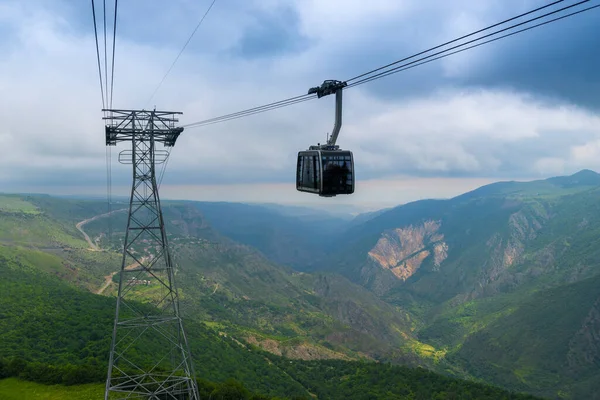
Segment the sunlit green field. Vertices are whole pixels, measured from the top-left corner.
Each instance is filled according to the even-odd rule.
[[[5,400],[61,400],[65,399],[76,400],[95,400],[103,397],[104,393],[104,386],[101,384],[91,384],[71,386],[54,385],[50,386],[19,380],[14,378],[0,380],[0,399]]]
[[[0,211],[7,212],[19,212],[29,214],[40,214],[40,212],[36,206],[16,196],[0,195]]]

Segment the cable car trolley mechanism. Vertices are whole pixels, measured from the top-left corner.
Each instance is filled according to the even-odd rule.
[[[354,192],[355,181],[353,155],[351,151],[340,149],[336,142],[342,123],[342,92],[347,83],[335,80],[325,80],[321,86],[309,89],[308,94],[316,93],[318,98],[335,93],[336,97],[335,118],[334,128],[326,144],[311,145],[308,150],[298,152],[296,183],[297,190],[317,194],[322,197],[333,197],[340,194],[350,194]]]

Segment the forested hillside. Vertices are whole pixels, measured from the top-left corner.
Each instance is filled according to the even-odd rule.
[[[555,398],[591,398],[597,397],[600,365],[600,249],[600,177],[592,171],[534,182],[505,182],[489,185],[452,199],[420,201],[350,219],[324,215],[321,226],[317,215],[296,209],[286,213],[279,207],[225,203],[162,202],[169,238],[177,266],[182,308],[199,376],[216,383],[235,376],[251,391],[273,396],[286,394],[330,396],[337,387],[321,381],[305,381],[309,370],[329,376],[331,364],[341,371],[353,365],[369,366],[347,383],[349,389],[369,379],[375,396],[385,397],[374,374],[384,374],[383,364],[418,366],[450,376],[495,384],[512,390]],[[3,262],[2,338],[0,359],[91,366],[87,380],[102,376],[112,321],[126,214],[126,204],[116,203],[109,219],[105,202],[34,196],[0,195],[0,252]],[[142,303],[153,288],[139,285],[133,292]],[[401,384],[387,396],[408,396],[409,391]]]
[[[24,393],[30,398],[40,395],[85,399],[103,392],[102,382],[105,378],[109,343],[115,304],[114,298],[93,294],[60,277],[67,267],[65,262],[57,256],[33,249],[3,244],[0,248],[0,378],[16,377],[43,385],[36,385],[12,379],[0,380],[0,395],[6,399],[23,398]],[[296,365],[282,358],[266,353],[249,343],[244,343],[207,326],[192,318],[186,318],[186,326],[202,395],[217,398],[230,398],[227,393],[246,399],[267,399],[271,397],[305,399],[310,398],[313,388],[319,393],[319,398],[345,398],[343,392],[331,397],[321,374],[298,374]],[[429,385],[441,378],[434,374],[424,375],[419,381],[411,381],[410,374],[418,373],[407,369],[394,371],[395,379],[405,375],[406,382],[398,392],[399,396],[406,391],[434,395],[441,393],[449,386],[457,393],[474,394],[495,393],[507,397],[509,393],[483,385],[475,385],[457,380],[447,380],[447,384]],[[366,372],[354,374],[357,384],[370,386],[372,393],[387,393],[388,389],[383,389],[384,382],[373,381]],[[143,342],[140,346],[153,346],[152,342]],[[347,364],[341,360],[342,369]],[[57,384],[68,386],[43,386]]]
[[[505,182],[489,185],[449,200],[419,201],[395,208],[347,231],[341,241],[348,244],[321,264],[322,269],[338,272],[378,294],[380,298],[405,309],[418,321],[414,333],[417,339],[444,354],[443,360],[457,373],[464,372],[509,388],[541,394],[551,397],[594,398],[600,362],[596,351],[600,343],[599,327],[596,323],[597,304],[600,300],[600,286],[596,285],[600,271],[600,176],[593,171],[582,171],[574,175],[531,182]]]

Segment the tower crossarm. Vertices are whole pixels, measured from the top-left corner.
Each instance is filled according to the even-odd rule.
[[[179,121],[175,116],[183,113],[179,112],[148,110],[136,110],[102,109],[108,114],[102,119],[106,121],[105,132],[107,146],[114,146],[119,142],[138,140],[142,141],[147,140],[152,136],[154,142],[162,143],[166,147],[173,147],[180,134],[183,132],[183,128],[174,125]]]

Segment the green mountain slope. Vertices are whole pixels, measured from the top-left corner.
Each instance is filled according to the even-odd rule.
[[[115,306],[115,299],[84,292],[67,284],[58,278],[39,270],[36,262],[31,264],[30,260],[38,260],[30,249],[10,249],[11,254],[7,256],[5,247],[0,247],[0,358],[18,358],[28,362],[38,362],[54,365],[83,365],[87,369],[98,368],[96,379],[105,377]],[[223,381],[229,378],[234,378],[248,382],[248,386],[265,394],[280,395],[292,393],[306,394],[304,388],[288,377],[284,372],[270,366],[261,354],[249,351],[230,338],[222,336],[191,319],[186,319],[186,328],[198,376],[214,381]],[[139,346],[153,346],[153,344],[144,342]]]
[[[32,382],[22,381],[15,378],[0,380],[0,398],[7,400],[21,400],[25,398],[29,400],[60,400],[64,399],[81,400],[89,400],[102,398],[104,394],[104,385],[100,384],[91,384],[71,386],[54,385],[50,386]]]
[[[424,200],[350,220],[332,218],[325,224],[326,240],[312,232],[320,225],[306,217],[262,207],[216,203],[164,202],[164,211],[169,238],[175,254],[185,316],[191,323],[206,322],[205,333],[235,340],[293,360],[350,359],[375,360],[422,366],[460,377],[467,377],[555,398],[592,398],[598,392],[598,349],[600,345],[598,308],[600,265],[600,176],[591,171],[533,182],[499,182],[448,200]],[[15,244],[26,247],[28,264],[47,265],[44,271],[69,284],[95,292],[105,285],[104,296],[115,295],[114,273],[120,267],[119,248],[122,244],[126,213],[117,212],[109,219],[102,217],[87,222],[82,228],[101,250],[86,242],[74,224],[106,212],[105,203],[43,198],[4,195],[0,213],[6,230],[0,241],[13,250]],[[140,299],[152,294],[150,287],[135,289]],[[33,247],[42,250],[42,255],[31,256]],[[22,230],[25,217],[31,234]],[[293,378],[301,382],[302,373]]]
[[[598,365],[594,355],[600,345],[598,330],[583,329],[585,318],[595,323],[593,304],[600,295],[596,282],[600,273],[600,175],[589,170],[571,176],[531,182],[506,182],[489,185],[449,200],[421,201],[395,208],[349,230],[340,241],[347,244],[322,264],[322,268],[340,273],[378,294],[382,299],[408,310],[416,322],[416,338],[445,354],[441,367],[458,374],[466,373],[512,388],[554,396],[593,396]],[[580,362],[565,362],[573,351],[578,351]],[[588,339],[573,342],[575,333]]]
[[[260,343],[265,349],[278,348],[273,351],[305,358],[356,358],[367,357],[377,359],[387,358],[392,350],[402,347],[411,335],[411,325],[405,312],[384,302],[372,293],[340,276],[297,273],[293,269],[275,264],[253,248],[239,244],[215,231],[193,203],[176,203],[165,204],[164,213],[175,261],[181,267],[178,273],[178,286],[182,292],[182,307],[193,318],[218,323],[223,330]],[[99,219],[86,225],[86,230],[98,236],[106,227],[107,221]],[[116,226],[123,226],[125,215],[118,215],[112,223]],[[113,242],[121,241],[123,232],[113,231]],[[406,356],[407,360],[418,362],[417,357]],[[116,289],[116,285],[111,285],[112,294]]]
[[[599,186],[589,186],[585,180],[583,186],[555,185],[553,180],[528,183],[502,183],[490,185],[450,200],[430,200],[417,202],[398,207],[349,230],[339,241],[345,243],[337,253],[323,262],[322,268],[338,272],[382,295],[401,286],[424,301],[443,302],[457,296],[479,296],[485,293],[498,291],[502,285],[510,287],[531,279],[538,279],[539,274],[528,260],[540,263],[546,251],[546,258],[558,256],[571,245],[593,247],[594,228],[600,209],[596,199],[599,193]],[[437,266],[432,255],[437,243],[448,248]],[[565,276],[574,272],[567,268],[553,277],[565,282],[578,278]],[[581,273],[581,279],[594,273],[588,265]],[[429,225],[435,225],[430,232],[423,232]],[[575,256],[581,249],[570,251]],[[429,252],[422,260],[417,257]],[[515,278],[514,269],[520,274]]]
[[[325,255],[331,243],[331,238],[342,232],[348,224],[349,220],[322,212],[302,213],[294,208],[289,212],[296,211],[292,214],[284,214],[285,207],[276,208],[271,206],[252,205],[229,203],[194,202],[189,204],[197,208],[206,220],[208,224],[220,233],[239,243],[253,247],[261,252],[272,261],[278,264],[290,266],[301,271],[318,259]]]
[[[65,282],[50,272],[50,267],[61,268],[57,257],[26,248],[0,246],[0,397],[9,399],[18,398],[48,399],[68,397],[74,399],[89,399],[102,393],[115,303],[113,298],[92,294]],[[403,399],[413,392],[430,396],[444,396],[448,391],[462,398],[480,398],[492,394],[505,398],[523,399],[531,397],[511,395],[500,389],[408,369],[392,369],[382,365],[349,363],[341,361],[335,364],[336,379],[331,381],[331,364],[304,364],[265,353],[252,346],[223,335],[188,318],[186,326],[197,374],[203,378],[199,384],[204,397],[221,398],[219,394],[237,392],[242,399],[270,398],[265,396],[251,396],[249,391],[238,385],[226,382],[228,378],[234,377],[252,391],[281,398],[312,398],[345,399],[353,386],[368,388],[369,398],[382,399],[394,398]],[[2,379],[8,376],[18,376],[23,379],[46,383],[64,383],[68,384],[47,386],[15,379]],[[332,387],[336,380],[345,382],[342,391]],[[391,389],[388,382],[393,379],[397,384]],[[349,373],[353,375],[349,382],[343,377]],[[139,346],[153,346],[148,341]],[[226,383],[215,384],[208,381]]]
[[[81,233],[76,227],[77,223],[92,216],[106,212],[106,204],[99,202],[66,200],[43,196],[0,195],[0,244],[21,246],[31,249],[40,250],[47,254],[56,256],[54,262],[63,266],[53,272],[63,279],[89,290],[95,290],[100,287],[105,280],[104,276],[111,272],[111,265],[120,262],[120,256],[115,253],[103,251],[92,251]]]
[[[495,383],[521,390],[534,391],[547,396],[556,396],[560,393],[568,393],[567,388],[572,388],[572,398],[600,398],[597,391],[600,387],[600,342],[597,337],[600,330],[600,275],[579,282],[539,292],[517,305],[513,309],[467,338],[451,359],[461,364],[480,377],[491,377]]]
[[[215,231],[195,204],[187,202],[167,202],[164,212],[169,238],[175,259],[179,266],[178,279],[184,315],[191,319],[213,323],[222,331],[256,343],[266,350],[296,358],[314,359],[327,358],[350,358],[395,359],[413,363],[423,363],[407,344],[416,342],[411,333],[412,325],[404,311],[386,303],[373,294],[341,277],[321,274],[306,275],[276,264],[251,247],[241,245]],[[106,218],[106,204],[95,201],[67,200],[33,196],[13,197],[13,203],[20,201],[36,211],[27,225],[33,229],[44,228],[44,233],[32,236],[22,233],[23,240],[17,242],[27,247],[39,249],[53,259],[57,276],[88,290],[110,296],[116,294],[121,255],[115,250],[121,246],[127,213],[117,212]],[[9,214],[4,212],[2,220],[13,228],[5,230],[5,243],[12,244],[19,231],[21,214]],[[139,287],[134,290],[141,299],[152,294],[152,288]],[[77,223],[89,237],[92,244],[86,242],[82,232],[76,228]],[[116,204],[112,209],[120,211],[124,205]],[[393,353],[402,347],[407,351]],[[61,232],[53,237],[50,232]]]
[[[458,381],[420,368],[411,369],[404,367],[383,364],[348,362],[342,362],[333,360],[318,362],[295,361],[284,366],[290,375],[305,385],[320,398],[335,399],[350,399],[363,400],[380,398],[388,400],[421,399],[462,399],[466,400],[501,399],[536,399],[531,395],[511,393],[501,389],[471,382]],[[314,379],[322,376],[326,379]],[[369,382],[378,382],[375,386]],[[278,362],[284,363],[285,359]]]

